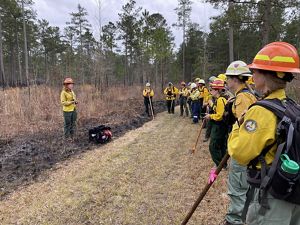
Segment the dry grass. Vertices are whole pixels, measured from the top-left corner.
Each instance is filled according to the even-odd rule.
[[[56,171],[49,172],[49,180],[39,182],[12,194],[9,199],[1,202],[0,207],[0,224],[49,224],[53,225],[68,224],[131,224],[147,224],[171,225],[180,223],[195,200],[200,191],[207,181],[207,176],[212,165],[207,145],[202,143],[195,155],[191,155],[188,150],[195,139],[199,126],[192,125],[189,119],[163,113],[158,115],[156,120],[146,124],[141,128],[130,132],[119,139],[95,151],[83,154],[81,158],[73,159],[65,165],[60,165]],[[228,201],[226,195],[226,173],[222,173],[192,218],[190,224],[216,225],[223,219]]]
[[[63,120],[62,115],[62,108],[60,104],[60,96],[61,88],[57,88],[45,86],[31,86],[31,98],[29,103],[28,93],[28,89],[24,88],[13,88],[0,91],[0,139],[10,139],[11,137],[21,133],[29,133],[57,131],[57,129],[62,127]],[[112,87],[101,93],[92,86],[85,85],[87,86],[75,86],[75,92],[77,95],[79,101],[78,110],[79,119],[98,117],[112,112],[116,112],[124,110],[131,110],[126,103],[126,99],[142,99],[141,92],[143,87],[135,86],[126,88],[122,87]]]

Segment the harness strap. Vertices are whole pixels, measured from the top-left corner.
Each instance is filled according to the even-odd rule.
[[[245,223],[246,222],[246,218],[250,204],[253,199],[254,199],[254,195],[255,187],[251,186],[248,189],[248,190],[246,194],[246,199],[244,207],[242,213],[241,217],[243,222]]]

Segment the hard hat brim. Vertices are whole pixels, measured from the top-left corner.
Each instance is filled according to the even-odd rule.
[[[252,75],[253,74],[246,73],[242,74],[244,73],[240,74],[226,73],[225,72],[226,76],[238,76],[251,77]]]
[[[278,66],[258,65],[260,64],[253,63],[251,64],[249,64],[248,67],[250,69],[257,69],[273,71],[278,72],[289,72],[295,74],[300,75],[300,68],[290,68]]]

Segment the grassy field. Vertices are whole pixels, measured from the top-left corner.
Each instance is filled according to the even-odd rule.
[[[17,191],[1,202],[0,207],[0,224],[49,224],[53,225],[66,224],[137,224],[150,225],[155,224],[159,225],[180,224],[201,190],[206,183],[209,171],[213,164],[210,158],[207,144],[201,143],[195,155],[191,155],[189,151],[195,140],[200,125],[192,125],[189,118],[181,118],[177,115],[170,115],[166,113],[160,113],[155,120],[92,152],[85,153],[59,165],[53,170],[48,172],[49,178],[41,181]],[[227,172],[223,172],[191,219],[190,224],[216,225],[223,220],[228,201],[226,193],[226,180]]]

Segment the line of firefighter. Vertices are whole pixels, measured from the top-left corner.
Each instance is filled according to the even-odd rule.
[[[188,117],[190,112],[193,123],[198,123],[201,118],[205,119],[206,123],[206,132],[204,142],[210,139],[209,150],[213,161],[216,167],[218,166],[227,151],[227,144],[228,134],[231,130],[232,125],[241,118],[250,105],[256,102],[256,98],[253,89],[253,81],[251,71],[247,68],[247,64],[242,61],[235,61],[228,66],[225,74],[220,74],[216,77],[213,76],[209,78],[209,91],[205,84],[205,80],[196,78],[194,83],[189,83],[181,82],[181,88],[177,89],[170,81],[164,91],[166,98],[168,113],[174,114],[176,96],[179,95],[180,112],[180,116],[186,115]],[[239,165],[233,158],[230,162],[230,168],[228,182],[228,195],[230,199],[229,207],[223,225],[239,224],[243,224],[242,217],[242,212],[245,204],[247,191],[249,187],[246,180],[246,167]],[[146,113],[150,116],[149,108],[150,102],[155,93],[148,82],[143,92]],[[225,109],[228,106],[231,110]]]

